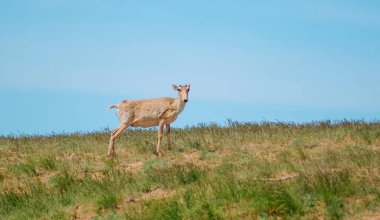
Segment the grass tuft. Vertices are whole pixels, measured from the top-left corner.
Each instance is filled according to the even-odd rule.
[[[115,194],[111,192],[107,193],[103,193],[101,197],[97,200],[96,205],[97,203],[97,209],[98,213],[104,212],[109,210],[113,210],[117,209],[117,198]]]

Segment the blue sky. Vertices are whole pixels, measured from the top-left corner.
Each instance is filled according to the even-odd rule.
[[[101,1],[94,0],[62,1],[39,0],[33,1],[5,0],[0,2],[0,100],[0,135],[16,134],[42,134],[56,132],[90,131],[117,126],[118,122],[113,111],[106,110],[107,106],[125,99],[136,99],[177,95],[171,88],[172,83],[192,83],[190,101],[185,110],[173,126],[178,127],[213,121],[223,124],[228,118],[241,121],[285,121],[304,122],[328,119],[332,120],[353,119],[378,120],[380,116],[380,8],[379,1],[314,1],[310,0],[276,1]]]

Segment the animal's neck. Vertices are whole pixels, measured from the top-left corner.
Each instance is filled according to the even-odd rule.
[[[178,110],[179,112],[183,110],[185,106],[185,102],[183,101],[182,100],[180,96],[178,96],[175,101],[174,106],[177,112]]]

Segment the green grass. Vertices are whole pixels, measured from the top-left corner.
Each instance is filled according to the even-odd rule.
[[[380,122],[348,121],[332,122],[326,121],[303,124],[273,122],[253,123],[242,123],[231,121],[225,126],[214,124],[202,124],[184,129],[173,129],[171,137],[172,149],[167,149],[165,136],[162,145],[163,156],[159,158],[153,154],[157,136],[155,129],[139,129],[129,130],[116,141],[117,157],[107,159],[106,154],[110,131],[87,133],[57,134],[45,136],[0,136],[0,219],[70,219],[74,218],[93,219],[294,219],[350,219],[372,217],[380,217]]]

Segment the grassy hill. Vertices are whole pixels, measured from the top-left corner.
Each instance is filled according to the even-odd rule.
[[[380,218],[380,122],[345,121],[333,123],[328,121],[305,124],[279,123],[239,123],[230,121],[226,126],[221,127],[215,124],[204,124],[184,129],[173,129],[171,137],[172,149],[167,149],[165,135],[162,144],[163,155],[159,158],[154,155],[157,134],[155,130],[128,130],[116,143],[116,158],[106,158],[106,154],[109,137],[109,131],[82,134],[78,133],[43,136],[0,137],[0,219],[195,219],[256,219],[260,218],[345,219],[361,219]]]

